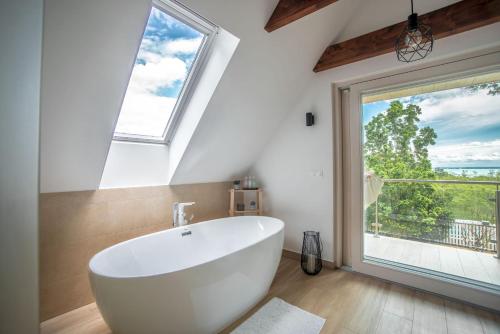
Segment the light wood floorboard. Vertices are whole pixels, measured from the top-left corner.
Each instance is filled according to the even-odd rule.
[[[416,292],[414,300],[415,306],[413,323],[412,328],[412,334],[447,334],[447,322],[444,304],[444,300],[438,297],[426,293]]]
[[[340,270],[324,269],[318,276],[309,276],[304,274],[296,260],[283,258],[278,269],[276,277],[267,296],[257,305],[221,333],[228,334],[273,297],[278,297],[305,310],[325,318],[326,322],[321,333],[350,334],[375,333],[387,334],[394,333],[408,334],[427,333],[438,333],[450,334],[454,333],[481,334],[500,333],[500,315],[492,313],[411,289],[399,286],[361,275]],[[94,303],[41,323],[41,334],[110,334],[111,332],[102,319]]]
[[[483,331],[482,326],[480,320],[476,315],[471,307],[455,302],[445,301],[445,308],[448,334],[461,334],[480,333]]]
[[[377,329],[376,334],[411,334],[412,328],[412,321],[398,316],[388,312],[383,312]]]
[[[414,298],[415,291],[396,285],[391,285],[388,296],[386,304],[385,303],[384,311],[408,320],[413,321],[414,313]]]

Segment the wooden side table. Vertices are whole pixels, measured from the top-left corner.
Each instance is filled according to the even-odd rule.
[[[234,189],[229,189],[230,194],[229,213],[230,216],[241,215],[263,215],[262,196],[262,189],[242,189],[238,190]],[[256,193],[256,209],[249,210],[245,208],[245,210],[236,210],[235,205],[235,198],[237,194],[242,194],[243,198],[248,193]]]

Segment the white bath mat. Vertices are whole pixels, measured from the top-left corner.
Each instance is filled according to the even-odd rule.
[[[289,304],[278,298],[273,298],[248,319],[232,332],[232,334],[319,334],[325,322],[325,319],[305,311],[295,306]]]

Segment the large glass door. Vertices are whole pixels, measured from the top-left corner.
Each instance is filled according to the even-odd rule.
[[[477,61],[440,66],[351,86],[349,115],[351,140],[349,156],[355,167],[351,173],[351,199],[350,214],[355,223],[352,227],[352,263],[355,270],[470,301],[500,310],[500,259],[498,222],[500,215],[500,67],[494,66],[477,67]]]

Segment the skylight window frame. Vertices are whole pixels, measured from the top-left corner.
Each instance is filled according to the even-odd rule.
[[[154,8],[161,11],[196,30],[204,35],[203,39],[193,61],[163,133],[162,137],[114,132],[113,136],[113,140],[120,141],[136,142],[169,145],[173,138],[184,113],[186,107],[196,88],[202,72],[206,66],[208,56],[212,48],[213,42],[218,32],[219,27],[205,18],[197,14],[177,1],[173,0],[153,0],[150,12]],[[138,47],[135,59],[136,60],[142,43],[142,39]],[[143,30],[145,31],[147,26],[147,20]],[[125,98],[126,94],[123,95],[122,105]],[[131,70],[129,80],[130,83],[132,72]]]

